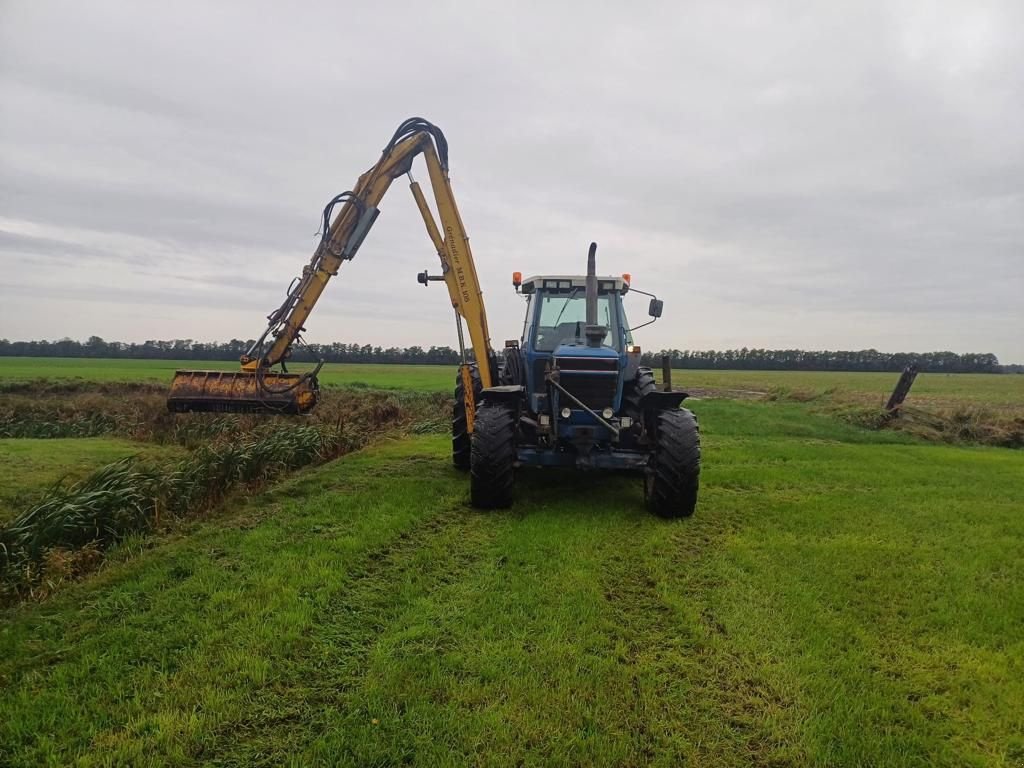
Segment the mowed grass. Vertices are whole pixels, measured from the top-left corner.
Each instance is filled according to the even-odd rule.
[[[865,396],[884,403],[900,376],[895,373],[765,371],[720,371],[674,370],[673,381],[676,387],[763,392],[779,389],[807,393]],[[140,382],[169,383],[177,368],[238,370],[238,363],[221,361],[180,361],[56,358],[10,358],[0,358],[0,382],[43,379],[103,382]],[[909,402],[963,403],[999,407],[1003,406],[1024,408],[1024,375],[968,374],[937,374],[921,373],[915,382]],[[456,371],[454,366],[430,365],[349,364],[326,364],[320,375],[321,383],[327,386],[359,386],[432,392],[453,390]],[[296,365],[296,371],[310,366]]]
[[[635,477],[523,471],[514,510],[485,514],[468,508],[466,478],[449,467],[447,438],[428,436],[389,442],[311,471],[139,556],[129,542],[122,561],[48,602],[8,612],[0,622],[0,764],[163,765],[772,765],[1015,766],[1024,761],[1024,453],[1006,450],[926,445],[896,433],[859,431],[790,403],[696,402],[706,441],[702,496],[696,517],[668,523],[645,514]]]
[[[149,444],[115,438],[34,439],[25,438],[0,439],[0,523],[4,522],[54,484],[63,479],[70,482],[80,480],[102,466],[129,456],[138,456],[142,458],[163,459],[180,456],[185,452],[177,447]]]

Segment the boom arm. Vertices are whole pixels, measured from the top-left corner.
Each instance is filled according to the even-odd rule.
[[[337,275],[344,261],[352,259],[377,217],[379,204],[396,178],[408,174],[412,194],[440,259],[443,274],[460,327],[459,340],[462,348],[461,321],[465,321],[476,357],[483,387],[494,386],[497,378],[497,361],[491,346],[483,298],[468,239],[453,194],[448,172],[447,142],[440,129],[422,118],[411,118],[401,123],[376,164],[360,176],[354,190],[337,195],[324,209],[323,236],[308,265],[290,287],[284,303],[268,316],[269,326],[241,359],[242,372],[237,374],[196,371],[177,371],[167,403],[172,410],[268,410],[304,412],[316,403],[316,371],[302,375],[270,373],[272,366],[285,363],[294,344],[299,341],[309,316],[330,279]],[[418,154],[423,154],[441,226],[439,230],[421,188],[410,173],[411,164]],[[464,347],[462,377],[469,378]],[[341,202],[341,209],[331,221],[334,207]]]
[[[423,120],[412,118],[402,124],[376,164],[360,177],[355,188],[343,201],[343,206],[281,308],[271,315],[269,330],[242,361],[244,371],[268,368],[285,360],[330,278],[337,275],[344,261],[352,258],[376,218],[378,205],[396,177],[408,173],[411,190],[439,257],[453,307],[466,322],[472,345],[478,357],[481,378],[485,387],[492,386],[491,361],[493,357],[482,294],[467,236],[453,195],[447,167],[447,145],[439,129]],[[412,160],[423,153],[443,230],[439,231],[419,184],[413,180],[410,171]],[[274,335],[274,341],[265,353],[260,350],[268,335]],[[438,153],[435,137],[443,152],[443,159]],[[331,215],[329,205],[324,219]]]

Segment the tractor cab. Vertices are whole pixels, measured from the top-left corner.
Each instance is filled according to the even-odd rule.
[[[540,275],[523,280],[518,273],[513,275],[513,284],[528,304],[520,343],[511,342],[505,350],[501,379],[504,385],[520,388],[528,440],[520,444],[520,463],[589,467],[601,466],[621,468],[646,462],[647,456],[641,452],[622,454],[617,449],[634,446],[642,430],[637,379],[640,369],[639,349],[634,345],[622,298],[630,291],[630,275],[597,276],[592,247],[586,275]],[[651,315],[660,315],[662,303],[655,299],[651,306]],[[525,445],[535,441],[536,449]]]
[[[545,376],[556,369],[563,383],[587,407],[600,413],[608,409],[613,413],[618,411],[621,397],[620,374],[627,366],[632,340],[621,297],[630,289],[625,277],[597,276],[596,323],[587,324],[587,307],[586,276],[530,276],[518,286],[528,302],[521,347],[524,364],[524,382],[531,412],[540,413],[548,410],[549,389]],[[567,401],[562,408],[583,411],[579,404],[561,397]],[[604,334],[593,330],[588,338],[588,324],[604,329]]]

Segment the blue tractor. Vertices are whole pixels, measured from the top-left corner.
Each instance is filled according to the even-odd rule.
[[[474,412],[468,415],[463,380],[457,384],[453,425],[453,459],[456,466],[470,469],[472,505],[482,508],[502,508],[512,505],[515,473],[521,467],[571,467],[588,470],[633,472],[643,477],[645,501],[650,511],[662,517],[687,517],[695,511],[699,486],[700,448],[698,425],[694,413],[680,407],[687,393],[657,388],[651,368],[640,366],[640,349],[634,345],[622,298],[630,291],[629,276],[596,276],[595,264],[596,244],[591,244],[586,276],[548,275],[512,280],[528,304],[521,340],[507,342],[498,366],[499,385],[482,389],[474,376]],[[651,295],[648,324],[662,315],[662,302]]]

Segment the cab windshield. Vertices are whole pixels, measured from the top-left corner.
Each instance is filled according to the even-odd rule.
[[[565,292],[538,292],[537,299],[540,304],[534,347],[537,351],[552,352],[562,343],[585,343],[586,307],[585,291],[581,286]],[[597,323],[608,327],[609,333],[605,338],[603,346],[619,351],[620,339],[616,292],[597,295]]]

